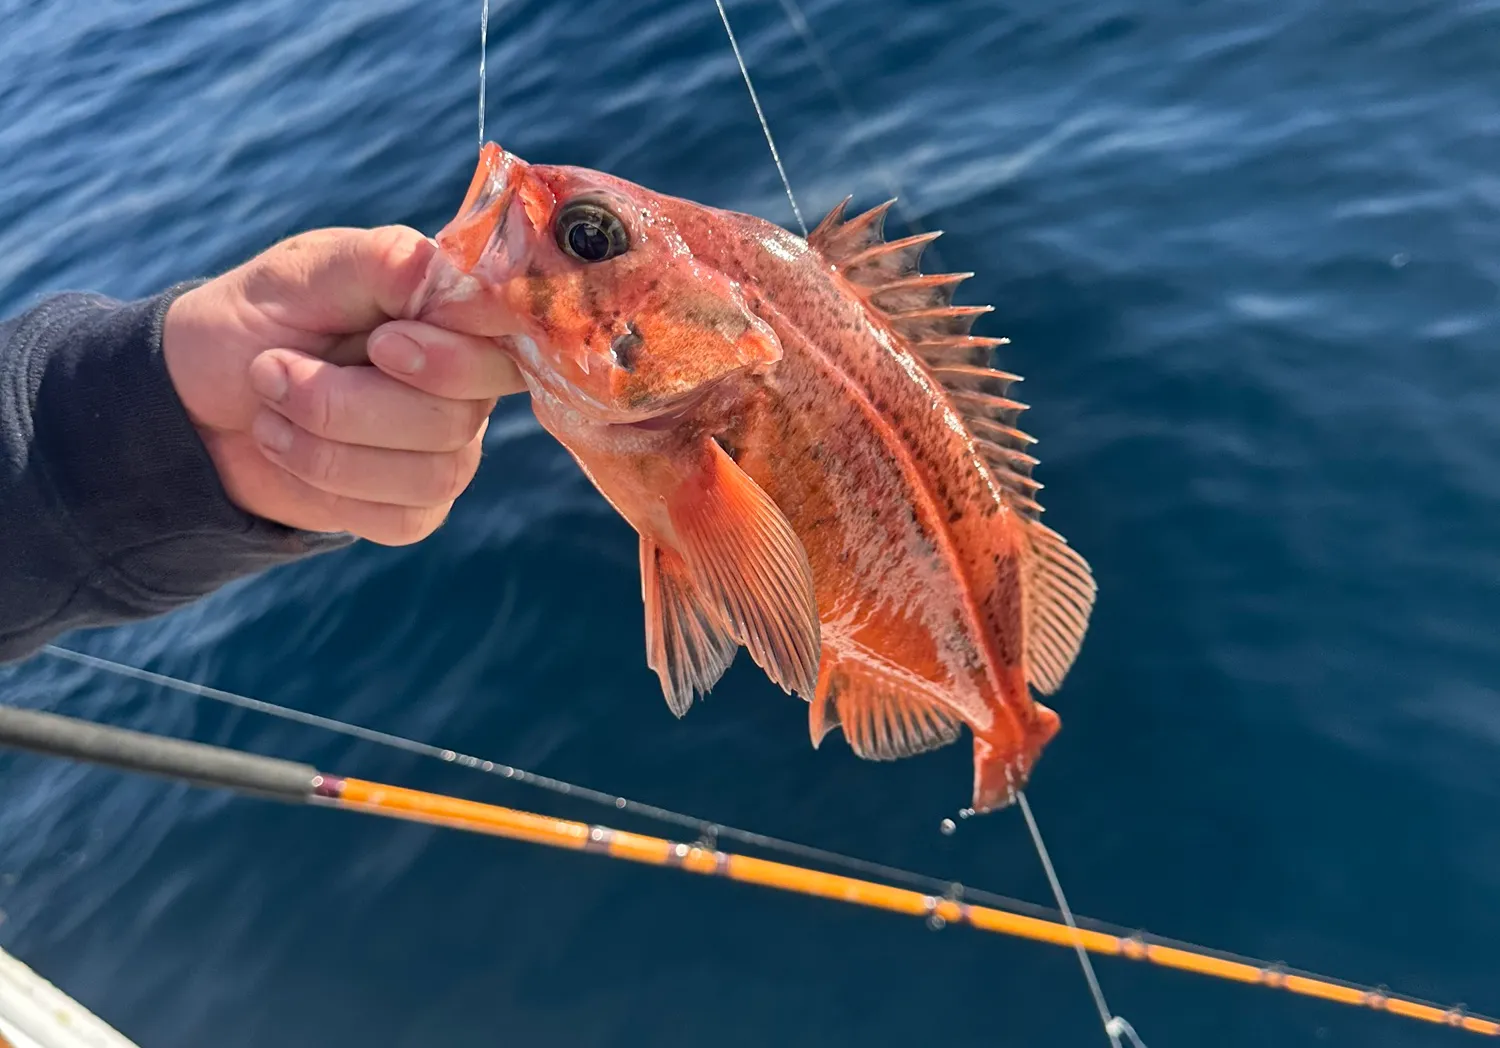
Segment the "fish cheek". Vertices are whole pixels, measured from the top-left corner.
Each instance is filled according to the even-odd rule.
[[[609,351],[613,365],[617,400],[632,411],[666,408],[706,383],[730,372],[735,367],[711,346],[705,346],[698,332],[662,322],[645,312],[635,318],[615,325],[609,341]]]
[[[539,320],[548,317],[551,312],[555,293],[553,283],[538,265],[534,263],[526,271],[525,284],[527,303],[532,316]]]
[[[703,332],[706,337],[725,345],[735,345],[750,329],[750,322],[744,311],[732,305],[713,298],[701,298],[687,301],[680,306],[675,319],[683,327]]]

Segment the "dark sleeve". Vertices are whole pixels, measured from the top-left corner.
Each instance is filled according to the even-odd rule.
[[[93,294],[71,293],[53,297],[0,326],[0,662],[23,657],[70,628],[118,623],[158,615],[197,599],[234,579],[353,541],[349,536],[302,533],[247,514],[228,501],[213,464],[171,385],[161,351],[162,326],[168,305],[192,284],[183,284],[148,299],[123,304]]]

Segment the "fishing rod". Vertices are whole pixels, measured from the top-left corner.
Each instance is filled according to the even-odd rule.
[[[543,815],[538,813],[372,781],[326,774],[310,765],[193,741],[170,738],[40,711],[0,706],[0,747],[100,765],[286,803],[316,805],[596,854],[922,918],[935,927],[962,923],[977,930],[1134,960],[1223,980],[1257,985],[1500,1038],[1500,1021],[1321,976],[1214,954],[1207,950],[1157,941],[1147,935],[1121,936],[1083,928],[1071,929],[1061,922],[788,863]]]

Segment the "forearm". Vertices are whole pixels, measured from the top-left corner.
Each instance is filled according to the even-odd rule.
[[[161,358],[161,327],[168,305],[184,287],[139,302],[121,303],[84,293],[56,296],[0,327],[0,661],[22,657],[67,629],[124,622],[164,613],[199,598],[234,579],[349,542],[348,536],[300,532],[245,513],[227,499],[213,464],[179,400]]]

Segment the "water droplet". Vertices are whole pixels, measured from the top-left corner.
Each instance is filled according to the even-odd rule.
[[[975,814],[975,810],[972,808],[963,808],[958,814],[961,819],[965,819],[969,818]]]
[[[1391,257],[1390,263],[1393,268],[1399,269],[1405,267],[1409,261],[1409,257],[1405,252],[1400,252]]]
[[[940,826],[941,833],[946,836],[950,836],[956,831],[956,823],[951,819],[946,818],[941,821]]]
[[[451,762],[456,759],[457,755],[454,751],[445,749],[441,753],[441,759],[445,761]]]
[[[627,805],[626,798],[620,797],[615,799],[615,807],[618,809],[624,809]]]
[[[926,921],[927,927],[933,931],[941,931],[946,925],[946,920],[940,915],[934,913],[929,915]]]

